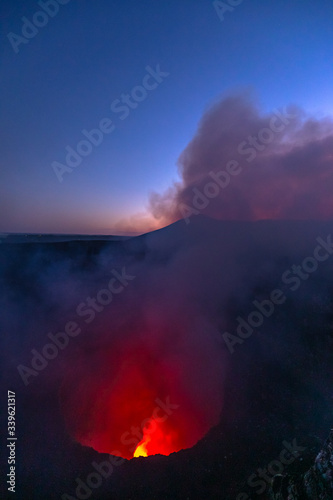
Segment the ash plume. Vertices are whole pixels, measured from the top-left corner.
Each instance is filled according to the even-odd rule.
[[[263,113],[255,101],[247,95],[237,95],[225,98],[211,107],[203,116],[194,137],[179,157],[178,165],[181,181],[175,183],[164,193],[153,193],[150,198],[150,210],[154,218],[162,225],[184,218],[188,223],[191,217],[199,213],[223,220],[296,219],[329,219],[333,213],[333,122],[330,117],[316,118],[294,106]]]

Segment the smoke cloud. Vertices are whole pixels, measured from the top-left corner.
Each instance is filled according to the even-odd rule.
[[[6,353],[12,344],[13,357],[8,370],[17,381],[18,386],[29,393],[56,392],[63,419],[70,436],[80,443],[102,453],[110,453],[130,459],[141,440],[148,434],[147,454],[151,455],[159,453],[166,455],[195,445],[220,419],[223,401],[223,381],[224,377],[223,354],[218,347],[212,326],[199,306],[204,289],[193,290],[195,285],[183,260],[194,265],[198,255],[176,247],[172,237],[169,241],[170,248],[161,234],[148,241],[144,237],[133,240],[86,244],[82,243],[3,246],[1,266],[3,289],[10,291],[4,300],[5,310],[3,321],[10,332]],[[26,316],[24,333],[17,318]],[[75,328],[66,329],[68,324],[75,324]],[[71,330],[73,335],[64,333]]]
[[[52,485],[62,481],[62,492],[70,488],[87,451],[113,454],[129,459],[145,437],[147,455],[170,454],[184,449],[200,458],[200,449],[215,449],[219,465],[229,446],[236,466],[225,465],[221,476],[226,483],[237,468],[239,459],[252,467],[253,451],[258,445],[257,458],[267,451],[267,434],[278,442],[295,438],[295,428],[301,433],[326,432],[332,415],[332,298],[333,248],[328,247],[329,257],[293,292],[280,281],[283,274],[312,255],[318,238],[331,241],[331,223],[326,221],[220,221],[212,219],[309,218],[329,219],[332,215],[332,175],[333,125],[330,119],[315,120],[293,107],[263,115],[249,98],[233,97],[220,102],[204,116],[197,134],[179,159],[183,181],[164,195],[153,195],[152,210],[157,221],[165,223],[187,216],[191,222],[188,226],[182,221],[148,234],[128,239],[112,238],[108,241],[58,241],[56,236],[47,243],[36,237],[38,243],[11,243],[11,236],[0,247],[1,322],[0,357],[5,370],[0,387],[16,391],[22,404],[20,428],[24,449],[22,482],[33,489],[42,474],[45,487],[39,498],[49,498],[50,470],[54,476]],[[231,355],[222,337],[223,332],[236,333],[239,317],[247,319],[257,301],[264,302],[277,287],[286,293],[286,301]],[[45,344],[69,322],[76,322],[80,331],[54,359],[49,359],[46,368],[29,375],[29,386],[23,383],[17,365],[31,366],[32,348],[43,355]],[[62,459],[70,452],[75,461],[69,474]],[[207,469],[208,451],[200,466]],[[123,277],[114,282],[117,273]]]
[[[261,112],[259,106],[248,96],[239,95],[226,98],[216,104],[204,114],[195,136],[180,156],[179,163],[181,182],[176,183],[164,194],[153,193],[150,199],[150,211],[162,226],[182,218],[189,222],[191,217],[200,213],[218,219],[233,220],[284,219],[329,219],[333,213],[333,122],[331,118],[314,118],[294,106],[267,113]]]

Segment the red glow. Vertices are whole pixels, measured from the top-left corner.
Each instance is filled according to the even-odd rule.
[[[221,372],[214,364],[214,353],[209,342],[198,350],[198,346],[188,343],[188,338],[179,337],[171,349],[170,336],[176,334],[165,329],[150,331],[146,329],[147,334],[128,338],[125,333],[122,340],[114,341],[110,347],[85,346],[86,354],[75,361],[73,368],[67,375],[61,393],[62,406],[69,431],[73,437],[83,445],[89,446],[102,453],[108,453],[129,459],[135,456],[166,455],[191,447],[198,442],[219,419],[221,408]],[[216,380],[212,380],[213,373]]]
[[[134,452],[133,457],[145,456],[146,457],[152,455],[158,454],[169,455],[173,450],[172,449],[173,437],[171,432],[166,429],[165,434],[163,431],[163,426],[157,423],[152,419],[151,429],[144,428],[143,433],[144,437],[140,442]]]

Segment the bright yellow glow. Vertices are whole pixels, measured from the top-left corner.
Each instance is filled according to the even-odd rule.
[[[144,445],[139,445],[136,449],[134,453],[134,457],[139,457],[141,456],[146,457],[148,456],[145,445],[143,444]]]
[[[134,453],[133,457],[139,457],[141,456],[146,457],[148,456],[147,449],[147,445],[150,440],[148,437],[143,442],[139,443]]]

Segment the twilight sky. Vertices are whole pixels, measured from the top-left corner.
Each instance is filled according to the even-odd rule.
[[[176,162],[195,135],[203,113],[222,96],[249,91],[258,99],[260,112],[249,111],[255,118],[244,122],[264,126],[267,113],[293,103],[317,119],[314,133],[313,120],[300,118],[291,135],[298,147],[305,139],[311,142],[306,151],[315,151],[315,158],[332,162],[331,126],[322,117],[333,112],[333,35],[332,31],[333,5],[331,0],[266,0],[229,1],[235,6],[220,19],[211,1],[201,0],[140,1],[80,0],[19,1],[3,0],[0,7],[1,29],[0,85],[1,99],[0,190],[0,231],[4,232],[118,234],[128,231],[142,231],[176,219],[170,215],[155,223],[148,206],[151,193],[166,193],[174,181],[181,181]],[[325,140],[320,155],[313,141]],[[283,167],[295,157],[288,152]],[[182,162],[183,167],[193,176],[193,169]],[[104,131],[89,135],[90,131],[99,127]],[[72,151],[78,148],[84,156],[80,158]],[[205,120],[205,132],[214,133]],[[236,110],[248,108],[237,101]],[[234,148],[243,138],[239,132]],[[220,104],[219,111],[224,114],[226,106]],[[239,115],[234,125],[241,129]],[[36,14],[44,9],[52,14]],[[32,20],[41,27],[36,28],[30,24]],[[309,156],[301,153],[295,159]]]

